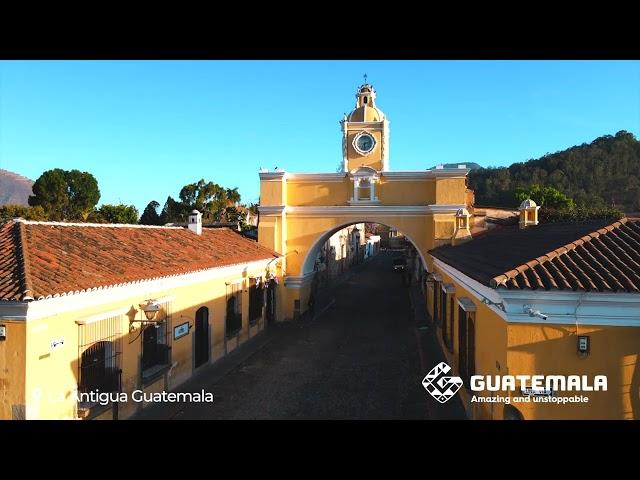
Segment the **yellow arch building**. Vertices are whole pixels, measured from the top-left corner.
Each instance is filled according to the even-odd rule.
[[[258,237],[261,244],[284,255],[284,269],[285,275],[282,307],[284,318],[291,318],[306,310],[313,274],[313,264],[319,249],[331,235],[345,226],[356,223],[370,222],[383,224],[403,232],[416,248],[426,269],[427,251],[441,244],[451,243],[453,237],[462,240],[469,237],[468,216],[464,207],[469,207],[466,179],[469,170],[462,165],[457,168],[440,168],[418,171],[391,171],[389,165],[389,120],[376,103],[376,92],[370,84],[363,84],[357,89],[355,109],[340,122],[342,135],[342,167],[340,172],[316,173],[295,173],[278,170],[260,172],[260,197]]]

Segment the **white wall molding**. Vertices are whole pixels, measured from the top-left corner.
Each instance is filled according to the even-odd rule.
[[[261,216],[278,216],[283,214],[285,210],[285,206],[283,205],[278,205],[276,206],[258,206],[258,210]]]
[[[433,257],[435,267],[449,275],[480,302],[484,303],[508,323],[524,323],[540,325],[555,325],[624,326],[640,327],[640,294],[622,292],[618,293],[530,290],[518,290],[492,289],[469,277],[458,270]],[[548,316],[546,320],[525,313],[525,305]],[[497,306],[495,304],[503,305],[504,311]]]
[[[261,181],[281,181],[285,177],[286,173],[285,171],[282,171],[278,170],[280,171],[268,172],[259,172],[259,177]]]
[[[285,276],[284,283],[285,287],[290,288],[298,289],[303,287],[311,283],[313,279],[315,272],[311,272],[300,276]]]
[[[345,181],[347,174],[346,172],[340,172],[338,173],[291,173],[286,175],[287,182],[325,182],[340,183]]]
[[[27,317],[27,313],[29,305],[29,302],[17,301],[0,301],[0,322],[5,320],[10,321],[25,321]]]
[[[286,213],[290,216],[379,216],[394,216],[398,215],[411,216],[417,216],[437,214],[454,214],[465,205],[401,205],[397,206],[389,205],[362,205],[340,206],[286,206]]]

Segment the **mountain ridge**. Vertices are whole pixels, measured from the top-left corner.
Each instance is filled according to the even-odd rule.
[[[32,196],[32,188],[34,181],[22,175],[4,169],[0,169],[0,205],[6,205],[10,204],[28,206],[28,199],[31,194]]]

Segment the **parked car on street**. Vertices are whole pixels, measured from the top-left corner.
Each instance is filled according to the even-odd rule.
[[[406,264],[406,259],[401,257],[399,258],[395,258],[393,261],[393,267],[394,271],[399,271],[401,272],[405,270]]]

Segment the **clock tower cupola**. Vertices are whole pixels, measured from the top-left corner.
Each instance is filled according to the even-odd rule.
[[[357,89],[355,109],[349,114],[344,116],[341,122],[342,131],[343,171],[352,172],[363,166],[369,167],[377,171],[388,171],[389,139],[389,123],[384,114],[376,105],[376,92],[372,85],[368,84],[365,77],[365,83]]]

